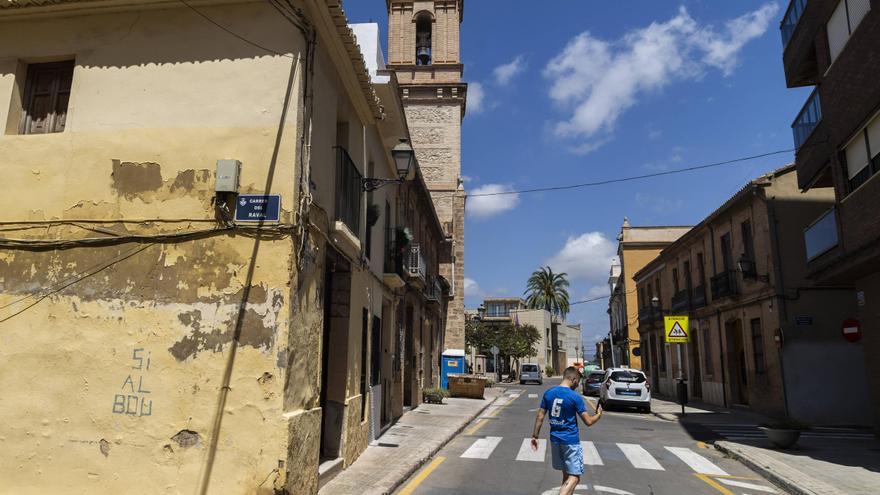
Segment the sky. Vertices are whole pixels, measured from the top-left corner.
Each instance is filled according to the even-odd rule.
[[[787,5],[779,1],[755,0],[722,1],[710,0],[600,2],[595,0],[556,0],[547,3],[530,0],[468,0],[465,5],[461,47],[465,81],[469,83],[467,113],[462,126],[462,172],[469,195],[465,231],[465,304],[476,308],[485,296],[521,296],[530,273],[544,265],[569,274],[572,302],[607,295],[609,271],[624,216],[634,225],[695,225],[750,180],[793,161],[791,152],[695,172],[587,188],[527,194],[478,196],[484,194],[604,180],[667,171],[793,148],[790,125],[809,94],[809,88],[787,89],[784,80],[779,22]],[[568,321],[581,324],[588,352],[609,330],[606,299],[572,306]],[[351,22],[378,22],[385,38],[387,17],[384,0],[348,0],[343,4]]]

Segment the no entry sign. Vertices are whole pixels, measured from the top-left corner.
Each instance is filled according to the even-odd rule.
[[[859,320],[851,318],[844,321],[842,327],[842,334],[845,340],[852,342],[856,342],[860,340],[862,336]]]

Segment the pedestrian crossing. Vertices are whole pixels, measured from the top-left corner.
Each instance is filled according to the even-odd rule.
[[[622,462],[634,469],[653,471],[666,471],[674,463],[686,466],[696,473],[713,476],[730,476],[723,469],[706,457],[686,447],[663,446],[664,451],[653,454],[642,445],[629,443],[595,443],[591,441],[581,441],[585,466],[606,466],[606,460],[613,464]],[[504,437],[488,436],[475,439],[460,455],[462,459],[510,459],[512,449],[516,444],[516,438],[514,442],[503,442]],[[546,439],[538,439],[538,449],[532,450],[531,438],[524,438],[519,443],[514,459],[521,462],[546,462],[548,455],[548,444]],[[666,468],[660,461],[667,462]],[[601,454],[605,453],[605,460]]]
[[[729,440],[762,440],[766,438],[764,432],[759,429],[759,425],[755,424],[707,424],[702,426],[704,426],[717,435],[725,438]],[[801,438],[808,439],[847,440],[872,440],[875,438],[873,433],[862,430],[847,428],[829,428],[817,427],[801,432]]]

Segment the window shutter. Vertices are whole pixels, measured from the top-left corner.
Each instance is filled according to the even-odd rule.
[[[845,0],[848,7],[849,15],[849,33],[852,34],[870,9],[870,0]]]
[[[832,63],[843,49],[849,36],[849,26],[847,17],[846,0],[841,0],[832,15],[827,24],[827,32]]]
[[[867,135],[871,155],[871,159],[880,154],[880,115],[867,125]]]
[[[864,133],[860,132],[847,146],[845,151],[848,179],[852,179],[867,165],[868,161],[865,138]]]

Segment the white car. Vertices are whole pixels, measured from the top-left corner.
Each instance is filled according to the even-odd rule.
[[[651,410],[651,397],[650,386],[644,373],[640,370],[624,368],[609,368],[605,373],[599,392],[599,400],[603,407],[616,406],[635,407],[648,414]]]

